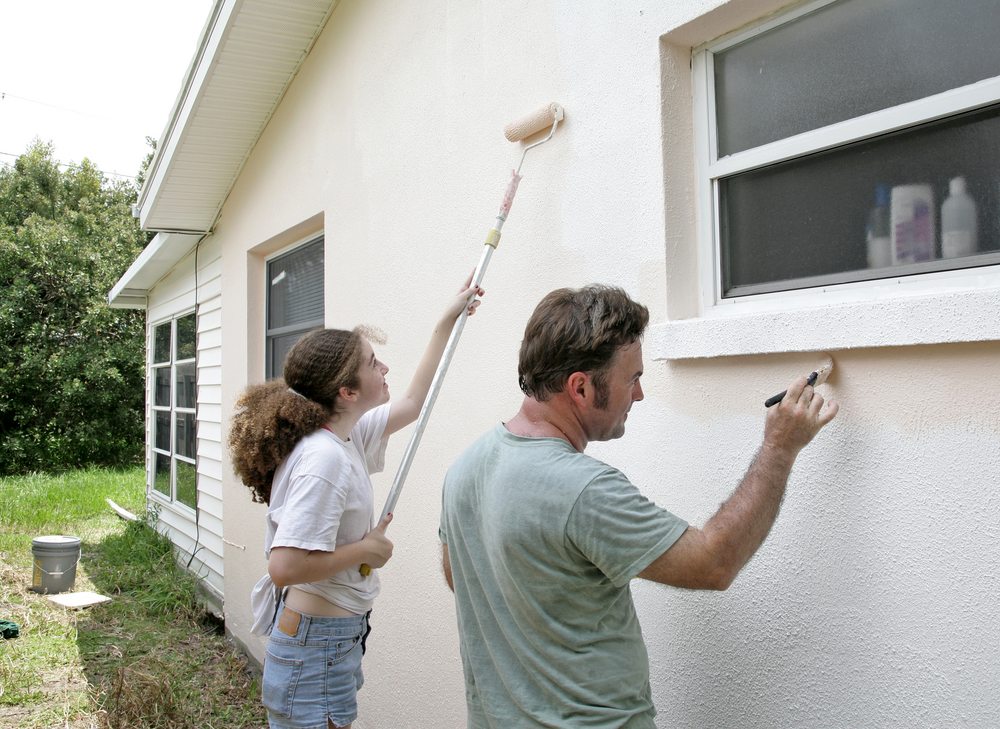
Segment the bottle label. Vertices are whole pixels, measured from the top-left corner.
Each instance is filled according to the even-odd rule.
[[[935,240],[934,230],[935,226],[933,215],[927,195],[907,191],[893,198],[892,222],[893,264],[905,264],[932,260],[934,256]]]

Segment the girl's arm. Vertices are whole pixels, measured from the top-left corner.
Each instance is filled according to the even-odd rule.
[[[434,329],[418,366],[404,396],[392,401],[385,430],[386,437],[416,420],[427,396],[434,376],[456,319],[467,308],[471,317],[480,303],[474,296],[481,296],[485,293],[483,289],[470,286],[472,273],[457,296],[451,301]]]
[[[292,547],[274,547],[270,552],[268,560],[268,572],[273,582],[280,588],[294,585],[320,581],[347,569],[356,569],[363,563],[377,568],[383,566],[391,557],[393,550],[392,542],[385,536],[385,531],[392,518],[391,513],[358,542],[339,546],[333,551],[306,550]]]

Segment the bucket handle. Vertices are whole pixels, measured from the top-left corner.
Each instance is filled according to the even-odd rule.
[[[78,566],[81,556],[82,555],[78,555],[70,567],[61,571],[51,571],[46,570],[40,565],[36,559],[34,564],[34,568],[43,573],[50,576],[59,577]]]

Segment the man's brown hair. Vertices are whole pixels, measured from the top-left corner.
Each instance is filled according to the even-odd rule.
[[[597,407],[605,407],[607,400],[606,376],[608,368],[618,349],[641,339],[648,323],[648,308],[632,300],[622,288],[593,284],[579,289],[561,288],[547,294],[536,307],[526,327],[519,354],[519,386],[525,394],[541,402],[562,391],[568,377],[575,372],[585,372],[591,375],[597,394]]]

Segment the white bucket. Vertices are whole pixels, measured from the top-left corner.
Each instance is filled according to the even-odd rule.
[[[32,540],[33,568],[33,576],[31,590],[40,593],[58,593],[71,590],[75,584],[76,569],[81,553],[81,541],[78,537],[54,535],[36,537]]]

